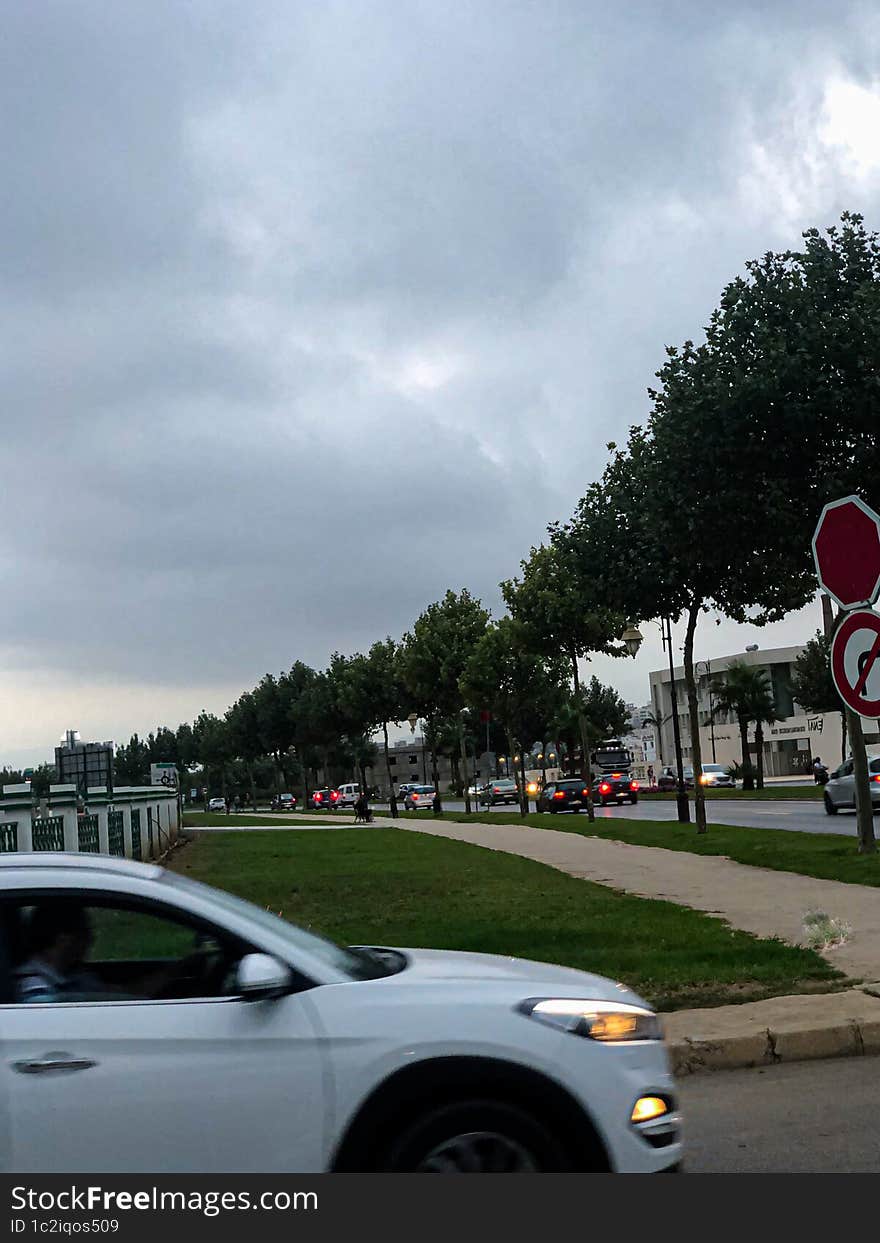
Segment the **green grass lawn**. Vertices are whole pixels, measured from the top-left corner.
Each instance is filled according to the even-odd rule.
[[[815,785],[792,786],[778,785],[770,785],[761,790],[750,790],[722,788],[703,790],[706,800],[724,799],[745,800],[822,800],[822,787]],[[675,791],[652,791],[642,788],[639,792],[639,799],[645,799],[674,802],[677,796]],[[689,790],[689,798],[693,802],[693,792]]]
[[[173,869],[235,893],[341,942],[458,949],[512,955],[574,966],[625,981],[660,1008],[719,1004],[793,992],[834,988],[838,974],[815,953],[734,930],[717,919],[665,902],[636,898],[569,876],[544,865],[462,843],[389,829],[198,835],[173,856]]]
[[[682,825],[675,821],[644,821],[628,819],[598,818],[591,826],[585,814],[531,814],[524,818],[515,813],[493,812],[490,817],[484,814],[447,813],[441,818],[456,822],[509,823],[576,833],[639,845],[656,846],[698,854],[726,856],[740,863],[802,874],[808,876],[874,886],[880,885],[880,852],[866,856],[858,854],[854,825],[852,838],[838,835],[733,826],[710,825],[706,835],[698,836],[694,824]],[[408,817],[418,818],[418,813],[403,813]]]
[[[284,824],[283,817],[270,813],[227,815],[223,813],[185,812],[183,819],[184,827],[190,828],[207,827],[226,827],[231,829]],[[315,815],[313,819],[306,819],[286,822],[307,825],[322,825],[333,822],[333,817]]]

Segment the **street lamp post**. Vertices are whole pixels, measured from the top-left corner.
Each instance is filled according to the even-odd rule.
[[[710,730],[712,754],[713,763],[717,763],[716,752],[716,743],[714,731],[714,708],[711,677],[711,667],[709,659],[697,663],[696,670],[699,677],[700,673],[700,668],[704,666],[707,679],[708,687],[710,718]]]
[[[661,624],[661,632],[665,628],[663,635],[663,647],[668,648],[674,742],[677,771],[677,801],[678,819],[680,823],[690,823],[689,803],[684,781],[683,763],[676,686],[675,682],[671,622],[671,618],[667,617]]]

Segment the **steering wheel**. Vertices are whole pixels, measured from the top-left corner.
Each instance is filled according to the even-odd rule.
[[[199,934],[192,952],[182,959],[169,965],[167,978],[161,982],[155,996],[160,999],[178,998],[182,995],[194,997],[214,994],[220,990],[226,974],[226,955],[219,943],[210,937]]]

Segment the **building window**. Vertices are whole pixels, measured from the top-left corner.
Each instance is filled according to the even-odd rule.
[[[394,766],[396,766],[396,756],[389,756],[389,765],[393,767]]]
[[[417,765],[419,761],[418,755],[409,755],[409,761],[410,765]]]

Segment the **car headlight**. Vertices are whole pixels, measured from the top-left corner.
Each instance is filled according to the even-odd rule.
[[[536,1020],[603,1043],[617,1043],[646,1040],[663,1040],[661,1021],[653,1011],[635,1005],[613,1001],[544,998],[525,1001],[519,1008],[523,1013]]]

